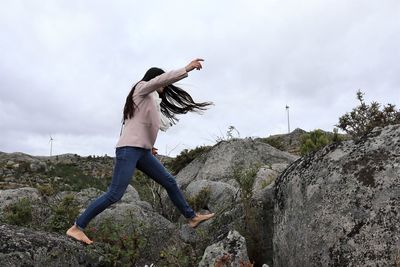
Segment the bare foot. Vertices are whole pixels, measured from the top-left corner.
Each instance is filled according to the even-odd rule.
[[[197,214],[196,212],[196,216],[194,218],[190,219],[188,224],[189,224],[190,227],[194,228],[200,223],[203,221],[207,220],[211,218],[215,215],[215,213],[205,214]]]
[[[66,234],[80,241],[82,241],[87,244],[91,244],[94,242],[88,238],[85,233],[78,228],[77,228],[75,224],[71,227],[71,228],[67,230]]]

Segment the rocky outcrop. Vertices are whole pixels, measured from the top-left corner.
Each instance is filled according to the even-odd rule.
[[[67,154],[48,157],[42,156],[33,156],[22,153],[6,153],[0,152],[0,189],[11,189],[23,187],[37,187],[50,184],[64,191],[72,189],[76,191],[83,188],[77,188],[76,182],[73,177],[81,177],[82,180],[86,177],[97,179],[97,183],[92,181],[92,185],[96,184],[99,188],[104,186],[111,177],[113,168],[113,158],[107,156],[101,157],[81,157],[75,154]]]
[[[130,184],[121,201],[115,203],[92,220],[88,226],[88,236],[96,241],[94,232],[103,227],[103,223],[116,227],[121,236],[137,236],[141,249],[137,251],[142,263],[157,262],[162,254],[166,257],[175,257],[162,250],[168,247],[171,253],[180,246],[184,247],[191,246],[196,255],[202,255],[206,247],[216,242],[235,229],[245,236],[251,257],[261,263],[272,263],[272,189],[275,179],[288,164],[294,161],[297,157],[276,149],[267,144],[249,139],[234,139],[220,142],[207,152],[193,161],[177,175],[177,180],[189,200],[199,203],[200,212],[217,212],[215,218],[201,224],[195,230],[187,226],[187,220],[178,214],[172,219],[168,215],[179,212],[171,203],[163,189],[164,197],[161,203],[167,207],[162,213],[164,217],[157,212],[157,206],[141,200],[136,190]],[[31,163],[24,163],[25,155],[13,155],[12,162],[7,165],[7,157],[0,158],[0,166],[6,166],[7,173],[0,178],[14,179],[19,182],[26,181],[36,184],[68,184],[74,181],[74,177],[84,175],[92,181],[105,176],[103,170],[111,171],[109,167],[96,166],[104,161],[104,166],[110,165],[110,158],[84,158],[74,155],[66,155],[58,158],[33,157],[36,165],[30,168]],[[88,205],[105,191],[90,187],[72,191],[72,187],[61,186],[62,190],[53,195],[45,190],[53,188],[38,187],[41,197],[37,202],[45,202],[42,223],[50,223],[52,210],[46,207],[59,207],[64,199],[73,197],[73,206],[83,212]],[[237,172],[254,166],[258,166],[254,181],[250,186],[253,190],[252,199],[244,206],[239,185]],[[247,212],[246,208],[252,208],[251,214]],[[179,244],[174,248],[170,243]],[[249,216],[253,217],[248,225]],[[40,163],[45,162],[46,166]]]
[[[279,150],[265,143],[246,138],[248,139],[234,139],[227,141],[222,141],[194,160],[177,174],[177,181],[183,189],[184,193],[193,198],[199,195],[204,188],[209,188],[209,195],[204,204],[201,208],[216,213],[216,218],[200,225],[196,231],[184,227],[180,228],[180,236],[185,242],[192,243],[205,248],[210,242],[214,242],[217,238],[225,235],[232,230],[238,230],[246,239],[248,243],[249,255],[258,262],[272,264],[272,223],[273,201],[272,187],[275,179],[285,168],[289,164],[299,157]],[[248,179],[244,177],[237,177],[239,171],[245,170],[255,166],[259,168],[254,180],[252,198],[245,206],[241,197],[241,188],[236,179]],[[204,240],[204,233],[214,238],[210,240]],[[167,197],[165,203],[170,203]]]
[[[122,199],[109,207],[91,221],[86,229],[87,234],[97,242],[96,235],[90,229],[99,229],[105,225],[110,225],[119,236],[137,236],[141,243],[140,256],[138,264],[153,262],[160,258],[160,253],[167,245],[169,240],[173,235],[177,236],[175,225],[153,210],[151,204],[145,201],[141,201],[137,191],[129,184],[128,187]],[[52,210],[48,207],[57,207],[66,196],[73,196],[74,201],[72,205],[80,210],[81,214],[87,207],[87,206],[104,192],[94,188],[88,188],[84,189],[79,192],[67,191],[62,191],[52,196],[43,197],[36,188],[21,188],[4,190],[0,190],[0,219],[2,219],[2,210],[8,206],[17,203],[20,199],[27,198],[32,210],[31,226],[42,225],[50,225],[52,216]],[[14,246],[15,250],[13,253],[11,249],[6,253],[6,259],[17,257],[19,249],[26,249],[20,247],[21,243],[11,243],[19,240],[4,239],[5,245],[10,248]],[[34,230],[30,232],[26,230],[22,233],[16,232],[15,234],[29,239],[33,236]],[[9,235],[18,228],[5,225],[4,227]],[[72,262],[66,259],[65,264],[59,266],[75,266]],[[45,232],[37,232],[42,239]],[[54,260],[62,261],[65,259],[60,257]],[[11,261],[4,261],[11,264],[6,266],[14,266]],[[78,250],[75,257],[81,257]],[[48,245],[48,243],[44,243],[43,246]],[[49,261],[50,264],[56,261]],[[81,266],[79,262],[76,266]],[[60,250],[65,249],[61,246]],[[37,261],[43,263],[46,261]]]
[[[247,253],[246,242],[244,237],[240,235],[237,231],[230,231],[226,237],[222,240],[218,242],[207,247],[201,260],[198,266],[201,267],[230,266],[234,267],[239,266],[249,266],[249,259]]]
[[[36,188],[26,187],[4,190],[0,190],[0,221],[4,221],[6,220],[5,216],[7,208],[13,206],[21,201],[25,199],[29,205],[32,214],[31,219],[33,223],[39,223],[43,222],[43,219],[49,215],[43,207],[43,198],[39,192]]]
[[[330,145],[315,153],[302,158],[291,165],[276,181],[274,216],[274,266],[394,266],[400,263],[400,155],[400,125],[393,125],[383,128],[377,128],[358,141],[349,141]]]
[[[280,163],[287,164],[297,159],[297,157],[286,152],[281,151],[267,144],[248,138],[244,139],[234,139],[227,141],[221,141],[211,149],[194,160],[187,166],[180,171],[176,177],[179,184],[184,188],[193,181],[198,180],[206,180],[224,182],[237,186],[234,179],[234,173],[236,169],[242,169],[247,168],[255,164],[264,165]]]
[[[38,190],[35,188],[28,187],[25,187],[21,188],[4,190],[0,190],[0,213],[5,207],[16,203],[20,200],[24,198],[28,199],[30,203],[40,202],[42,201],[42,197]]]
[[[90,250],[81,243],[56,233],[52,233],[41,231],[37,231],[27,228],[4,224],[0,225],[0,258],[1,266],[77,266],[104,266],[101,255],[95,252],[95,250]]]
[[[135,235],[140,236],[143,245],[139,252],[140,256],[138,262],[143,264],[137,266],[143,266],[147,262],[154,262],[158,260],[160,256],[160,252],[166,247],[170,238],[175,234],[176,226],[158,213],[154,211],[150,203],[140,200],[138,193],[133,186],[129,185],[121,200],[113,204],[97,216],[88,224],[87,229],[93,228],[97,229],[101,228],[103,224],[112,224],[118,228],[119,235],[124,236],[131,236]],[[87,206],[104,192],[92,189],[86,189],[77,194],[79,201],[83,201],[84,205],[80,205],[82,213]],[[92,198],[89,201],[85,196],[88,192]]]

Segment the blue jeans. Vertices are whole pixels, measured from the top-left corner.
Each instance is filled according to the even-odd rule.
[[[80,216],[75,221],[76,226],[82,230],[86,227],[90,220],[103,211],[112,204],[120,200],[124,194],[131,181],[136,168],[140,170],[159,184],[165,188],[171,200],[181,213],[185,217],[189,219],[195,217],[196,214],[186,201],[181,191],[176,182],[175,177],[170,174],[156,157],[152,156],[151,149],[147,149],[136,147],[125,146],[116,148],[116,157],[112,180],[106,192],[92,202]]]

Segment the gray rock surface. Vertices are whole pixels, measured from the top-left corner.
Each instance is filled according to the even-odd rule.
[[[207,209],[213,212],[218,212],[222,210],[227,205],[225,204],[233,202],[238,192],[238,189],[229,184],[223,182],[203,180],[197,180],[190,183],[185,190],[186,193],[191,196],[195,196],[199,195],[200,191],[206,188],[210,189],[209,190],[209,198],[206,204]]]
[[[44,266],[104,266],[102,260],[102,256],[93,251],[89,251],[82,243],[71,239],[63,235],[41,231],[37,231],[27,228],[4,224],[0,224],[0,260],[1,266],[35,266],[39,267]]]
[[[205,208],[216,213],[216,218],[200,225],[196,231],[181,226],[180,236],[183,241],[205,247],[231,230],[241,230],[256,227],[261,230],[247,230],[248,243],[249,252],[253,258],[268,264],[272,262],[272,222],[273,202],[272,185],[274,180],[287,165],[297,159],[298,157],[279,150],[265,143],[248,138],[244,139],[235,139],[220,142],[205,153],[194,160],[177,174],[177,181],[185,193],[191,197],[195,196],[203,187],[210,186],[211,196]],[[235,179],[235,170],[243,170],[255,165],[261,166],[253,188],[255,198],[252,204],[255,213],[258,217],[254,220],[252,226],[246,225],[245,212],[238,192],[240,188]],[[204,235],[212,239],[205,242]],[[253,231],[257,231],[257,235],[252,235]]]
[[[222,240],[218,242],[207,247],[201,260],[198,266],[201,267],[227,266],[235,267],[246,266],[241,264],[249,263],[249,259],[247,253],[246,242],[244,237],[240,235],[237,231],[230,231],[226,237]]]
[[[265,143],[247,138],[245,139],[235,139],[227,141],[221,141],[210,150],[194,160],[187,166],[180,171],[176,177],[178,183],[184,188],[195,180],[207,180],[225,182],[235,185],[233,177],[235,168],[247,168],[255,164],[263,165],[280,163],[287,164],[297,159],[298,157],[288,153],[279,150]]]
[[[86,188],[76,193],[75,194],[75,199],[79,204],[81,207],[85,208],[93,201],[102,194],[104,193],[104,192],[96,188]]]
[[[36,188],[27,187],[23,187],[23,188],[0,190],[0,210],[4,209],[7,206],[14,203],[18,202],[21,198],[26,198],[30,200],[30,202],[39,202],[43,199],[42,198],[39,192]]]
[[[140,255],[142,262],[156,261],[159,259],[161,251],[167,246],[170,239],[175,233],[176,229],[175,225],[159,214],[159,213],[152,211],[151,206],[149,203],[142,201],[129,202],[121,201],[115,203],[98,215],[89,223],[88,228],[93,226],[98,229],[102,223],[111,223],[115,225],[119,225],[121,234],[131,235],[135,232],[140,234],[144,242],[142,250],[140,251]],[[142,204],[144,203],[149,204],[151,208]]]
[[[340,144],[333,144],[313,154],[303,157],[290,166],[276,181],[274,216],[274,266],[393,266],[400,261],[400,125],[393,125],[383,128],[378,128],[358,141],[347,141]]]
[[[287,164],[274,164],[271,166],[272,165],[266,166],[262,166],[259,170],[256,177],[254,184],[253,189],[254,194],[256,195],[265,188],[269,185],[275,181],[275,180],[280,174],[287,166]]]

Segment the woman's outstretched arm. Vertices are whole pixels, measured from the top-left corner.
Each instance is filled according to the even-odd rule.
[[[189,72],[195,69],[199,70],[202,68],[201,61],[205,61],[202,59],[195,59],[189,63],[186,67],[166,72],[154,78],[149,81],[142,81],[137,84],[136,89],[138,95],[146,95],[156,90],[162,91],[164,87],[168,85],[178,81],[188,76],[188,72]]]

